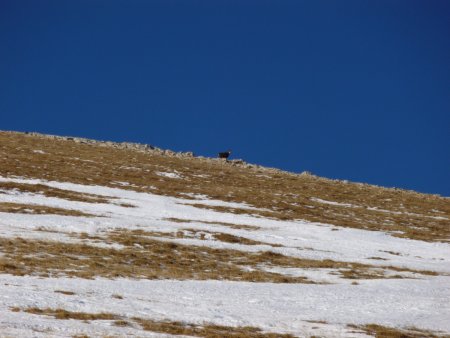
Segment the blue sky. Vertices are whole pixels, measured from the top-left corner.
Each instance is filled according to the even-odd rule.
[[[438,0],[354,1],[170,1],[65,0],[47,1],[0,0],[0,129],[30,131],[122,141],[137,141],[175,150],[192,151],[199,155],[214,156],[217,152],[232,148],[234,158],[297,172],[306,170],[322,176],[403,188],[450,196],[450,2]]]

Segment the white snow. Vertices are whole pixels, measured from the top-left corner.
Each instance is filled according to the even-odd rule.
[[[345,203],[341,203],[333,201],[324,200],[319,198],[311,198],[311,200],[319,203],[331,205],[346,207],[360,207],[353,204]]]
[[[181,179],[182,177],[179,173],[175,172],[154,172],[159,176],[166,177],[176,179]]]
[[[14,313],[7,311],[10,307],[63,308],[67,310],[92,313],[107,312],[128,317],[151,318],[157,320],[173,320],[199,324],[205,321],[221,325],[241,326],[252,325],[269,331],[290,332],[303,336],[310,334],[339,336],[343,334],[341,323],[354,324],[376,323],[389,326],[412,326],[434,330],[450,331],[448,316],[450,309],[448,298],[450,286],[446,277],[438,277],[427,280],[375,280],[359,281],[360,285],[338,284],[326,285],[258,283],[211,281],[184,281],[110,280],[103,279],[89,280],[84,279],[19,277],[3,275],[0,282],[0,311],[5,314],[0,320],[0,328],[19,325],[21,321],[25,327],[40,324],[43,317],[22,313]],[[323,320],[330,324],[319,332],[313,331],[306,320],[315,321]],[[65,321],[51,320],[51,327],[55,332],[69,330]],[[97,333],[104,324],[100,321],[92,321],[89,328]],[[75,295],[55,294],[55,290],[73,291]],[[124,299],[112,298],[113,294],[120,294]],[[110,327],[111,333],[116,327]]]
[[[414,326],[418,328],[450,332],[450,244],[431,243],[394,237],[386,233],[338,227],[333,225],[300,221],[279,221],[250,215],[256,208],[247,204],[214,200],[202,195],[193,195],[194,201],[115,188],[31,179],[0,177],[0,182],[42,184],[61,189],[115,198],[113,203],[85,203],[12,190],[1,190],[0,201],[62,208],[80,211],[102,217],[74,217],[68,216],[0,213],[0,237],[36,238],[69,242],[78,241],[68,234],[85,232],[94,234],[120,228],[173,232],[187,228],[202,231],[227,233],[266,243],[266,245],[247,245],[219,242],[209,235],[201,239],[196,236],[172,239],[157,239],[218,248],[230,248],[245,251],[271,251],[294,257],[354,262],[380,266],[391,266],[440,272],[440,276],[434,277],[404,273],[405,279],[358,280],[358,286],[336,275],[334,269],[295,269],[272,266],[262,267],[266,270],[292,276],[305,276],[324,285],[256,283],[220,281],[158,281],[122,279],[116,280],[99,279],[93,280],[0,275],[0,334],[25,337],[54,335],[64,337],[76,334],[162,337],[162,335],[143,332],[137,327],[117,327],[106,321],[93,321],[89,324],[78,321],[57,320],[49,317],[9,311],[10,307],[46,307],[95,313],[105,311],[125,316],[182,321],[193,323],[209,322],[221,325],[242,326],[256,326],[268,331],[293,333],[301,336],[314,335],[330,337],[353,336],[344,328],[348,324],[377,324],[400,327]],[[248,210],[249,214],[234,214],[193,207],[195,203]],[[254,226],[256,230],[234,229],[220,223],[227,223]],[[60,289],[76,292],[73,297],[53,292]],[[124,300],[111,298],[111,294],[121,294]],[[328,324],[312,323],[307,321],[324,321]],[[120,203],[130,204],[135,207],[122,207]],[[187,220],[183,224],[169,219]],[[279,244],[283,247],[273,247],[269,244]],[[128,182],[119,182],[125,187]]]

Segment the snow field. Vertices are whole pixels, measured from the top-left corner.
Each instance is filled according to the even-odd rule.
[[[0,333],[24,336],[68,336],[89,332],[94,335],[111,334],[127,336],[161,336],[130,327],[116,327],[104,321],[93,321],[89,324],[78,321],[58,320],[21,312],[10,312],[11,307],[63,308],[67,310],[94,313],[105,311],[125,316],[200,323],[205,322],[231,326],[255,326],[267,331],[292,333],[302,336],[315,335],[331,337],[350,336],[346,324],[377,324],[398,327],[414,326],[422,329],[450,331],[450,245],[443,243],[431,243],[393,237],[386,233],[345,228],[303,221],[279,221],[251,215],[252,206],[207,199],[203,196],[197,196],[195,201],[121,189],[28,179],[0,177],[0,182],[9,182],[47,185],[55,188],[116,198],[108,204],[79,202],[4,189],[0,195],[0,202],[31,204],[81,211],[99,217],[75,217],[71,216],[0,213],[0,236],[51,240],[65,242],[79,242],[70,233],[99,234],[121,228],[172,233],[187,228],[212,232],[222,232],[266,243],[265,245],[247,245],[222,242],[209,238],[155,238],[183,244],[233,249],[252,252],[271,251],[288,256],[320,260],[326,259],[382,266],[388,265],[397,267],[438,272],[441,276],[427,276],[404,273],[404,277],[417,277],[412,279],[357,280],[358,285],[334,275],[332,269],[291,269],[279,267],[264,267],[269,271],[289,275],[304,276],[327,285],[257,283],[222,281],[196,281],[109,279],[43,278],[23,276],[0,275]],[[247,209],[250,215],[219,212],[193,207],[193,203]],[[254,230],[236,229],[221,224],[221,222],[259,227]],[[75,292],[71,296],[55,293],[61,289]],[[123,300],[111,298],[111,294],[122,294]],[[121,203],[131,204],[135,207],[122,207]],[[190,223],[182,223],[172,219],[185,220]],[[326,321],[321,324],[307,321]],[[273,248],[270,244],[283,245]]]

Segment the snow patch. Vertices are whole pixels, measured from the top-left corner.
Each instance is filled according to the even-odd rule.
[[[178,173],[176,172],[155,172],[155,174],[159,176],[164,177],[175,179],[180,179],[184,178]]]

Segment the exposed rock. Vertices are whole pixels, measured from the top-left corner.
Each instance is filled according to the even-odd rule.
[[[37,136],[43,138],[59,140],[66,140],[81,144],[90,145],[120,149],[124,149],[136,151],[157,155],[183,158],[199,160],[214,163],[220,163],[224,165],[228,165],[255,170],[259,172],[265,172],[271,174],[298,175],[297,174],[274,168],[270,168],[255,164],[250,164],[241,159],[225,160],[227,159],[212,158],[201,156],[195,156],[193,152],[176,152],[171,150],[158,148],[153,145],[128,142],[99,141],[90,139],[75,137],[48,135],[35,132],[25,132],[24,135]],[[312,177],[317,177],[308,172],[304,172],[300,175],[309,175]]]
[[[299,174],[302,176],[314,176],[311,172],[307,171],[303,171],[303,172]]]
[[[232,159],[234,160],[229,160],[228,163],[232,164],[230,165],[238,166],[246,164],[242,159]]]

